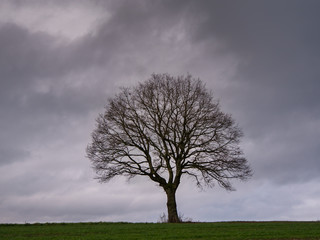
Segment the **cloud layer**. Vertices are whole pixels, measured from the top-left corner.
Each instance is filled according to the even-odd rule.
[[[161,213],[165,211],[165,195],[157,186],[140,178],[133,179],[128,183],[121,177],[103,185],[96,182],[85,152],[97,116],[107,102],[121,86],[131,86],[148,78],[152,73],[191,74],[202,79],[220,100],[223,110],[233,115],[245,134],[242,144],[245,153],[255,173],[252,179],[247,183],[235,182],[236,192],[229,193],[217,188],[199,191],[187,177],[178,192],[178,208],[185,216],[201,221],[252,220],[317,220],[320,198],[320,192],[317,187],[320,180],[320,109],[319,88],[320,32],[317,25],[320,21],[318,1],[224,1],[148,1],[144,0],[126,1],[42,1],[34,0],[29,2],[13,1],[1,1],[0,6],[0,143],[0,222],[93,221],[157,221]]]

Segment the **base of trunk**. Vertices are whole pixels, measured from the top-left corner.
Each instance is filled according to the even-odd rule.
[[[166,189],[165,191],[167,195],[167,200],[168,218],[168,222],[171,223],[177,223],[181,222],[180,218],[179,218],[177,209],[175,193],[176,191],[173,189]]]

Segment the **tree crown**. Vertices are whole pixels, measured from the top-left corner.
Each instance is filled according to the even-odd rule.
[[[192,78],[192,75],[174,77],[167,74],[153,74],[150,79],[131,88],[122,88],[120,93],[113,98],[109,100],[104,113],[97,118],[97,126],[92,135],[92,142],[87,149],[87,153],[101,181],[107,181],[115,176],[122,175],[133,177],[137,175],[143,175],[147,176],[164,188],[178,188],[182,175],[188,175],[194,178],[198,186],[206,185],[212,187],[216,182],[222,187],[228,190],[232,190],[230,179],[237,178],[244,180],[251,176],[251,170],[239,146],[239,140],[243,134],[230,115],[223,113],[220,109],[219,102],[213,98],[213,94],[207,90],[201,80]]]

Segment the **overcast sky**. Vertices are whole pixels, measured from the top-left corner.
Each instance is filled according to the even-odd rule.
[[[152,73],[166,73],[177,75],[190,73],[195,77],[199,77],[221,102],[222,110],[231,114],[245,133],[241,145],[254,172],[252,179],[246,182],[233,181],[236,191],[228,192],[218,187],[202,190],[197,189],[191,179],[185,178],[177,193],[178,211],[195,221],[270,220],[320,220],[320,66],[320,0],[243,0],[239,1],[169,0],[87,0],[71,1],[31,0],[27,1],[11,0],[0,0],[0,223],[91,221],[157,221],[162,213],[166,211],[166,196],[162,189],[152,182],[143,178],[136,178],[128,182],[123,178],[117,178],[106,184],[98,183],[85,152],[95,125],[95,118],[103,111],[108,98],[114,96],[121,86],[132,86],[149,78]]]

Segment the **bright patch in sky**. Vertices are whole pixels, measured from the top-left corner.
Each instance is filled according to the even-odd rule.
[[[72,40],[83,36],[91,32],[95,29],[95,25],[98,25],[100,22],[105,21],[110,17],[109,13],[91,5],[87,4],[78,4],[74,5],[70,4],[64,4],[56,5],[44,2],[43,4],[37,5],[30,4],[17,8],[16,5],[10,4],[10,2],[1,3],[0,14],[0,22],[6,23],[11,22],[29,29],[31,32],[38,32],[38,31],[47,33],[51,35],[62,37]]]

